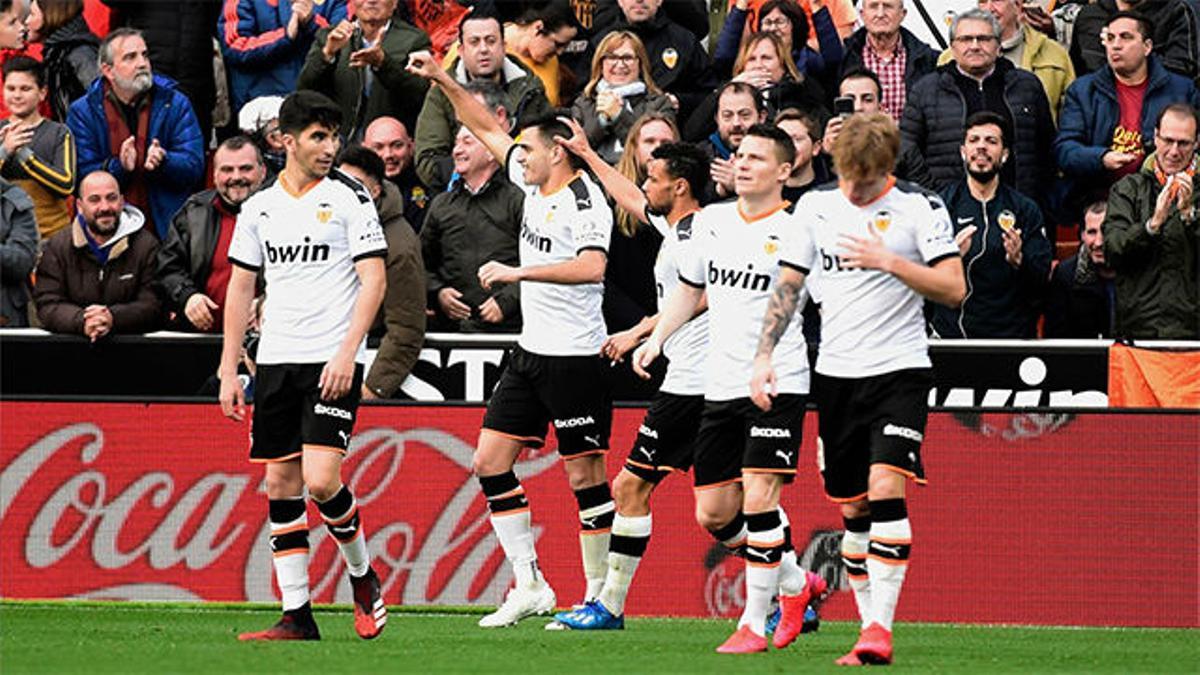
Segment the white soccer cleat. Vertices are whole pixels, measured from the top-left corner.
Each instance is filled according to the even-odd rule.
[[[515,624],[522,619],[532,616],[546,614],[554,610],[556,605],[556,597],[554,592],[547,582],[543,581],[537,585],[530,587],[515,587],[509,591],[503,604],[494,612],[485,616],[479,620],[478,625],[485,628],[501,627]]]

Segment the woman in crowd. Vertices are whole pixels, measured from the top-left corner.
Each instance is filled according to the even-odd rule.
[[[780,39],[773,32],[758,32],[747,39],[734,65],[732,81],[743,82],[757,88],[767,111],[767,118],[772,119],[776,113],[787,108],[795,108],[816,114],[823,120],[826,114],[824,89],[812,78],[806,77],[801,73]],[[714,116],[718,103],[718,92],[712,92],[689,118],[684,133],[685,140],[696,142],[706,137],[716,128]]]
[[[787,52],[791,54],[799,72],[807,76],[824,80],[832,78],[838,71],[843,55],[842,41],[829,11],[817,0],[813,0],[812,23],[796,0],[769,0],[761,6],[756,14],[752,13],[749,0],[738,0],[735,6],[730,9],[719,37],[714,55],[714,67],[721,77],[729,77],[743,39],[748,18],[755,19],[756,32],[771,32],[779,38]],[[810,47],[811,27],[815,27],[819,51]]]
[[[590,144],[607,163],[614,164],[621,158],[626,138],[634,124],[647,113],[675,114],[675,103],[657,87],[652,78],[647,53],[641,40],[631,32],[617,31],[608,34],[600,43],[592,60],[590,80],[572,107],[572,115],[583,126]]]
[[[98,58],[99,38],[91,32],[83,14],[84,0],[34,0],[27,22],[30,42],[43,43],[43,61],[45,69],[49,100],[53,118],[57,120],[65,120],[70,103],[84,95],[94,79],[99,75]]]
[[[513,23],[507,24],[505,28],[505,42],[507,52],[518,59],[534,73],[543,83],[548,101],[552,107],[560,107],[563,101],[570,101],[575,89],[575,83],[569,68],[560,68],[559,57],[578,33],[577,22],[569,4],[564,0],[551,0],[544,3],[530,7]]]
[[[604,314],[609,334],[631,327],[644,317],[653,314],[658,310],[653,268],[663,237],[651,226],[639,227],[639,221],[621,208],[615,208],[614,233],[611,238],[605,275]],[[679,140],[679,133],[672,115],[659,112],[645,114],[633,124],[625,141],[625,150],[615,168],[640,187],[646,179],[646,166],[654,149],[665,143]]]

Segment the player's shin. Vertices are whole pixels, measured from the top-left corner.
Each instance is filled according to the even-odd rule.
[[[309,578],[308,573],[309,549],[307,515],[303,495],[290,498],[268,500],[271,532],[269,541],[273,554],[273,564],[278,585],[281,591],[282,605],[285,612],[301,608],[309,602]]]
[[[884,629],[891,631],[895,611],[907,569],[911,545],[911,527],[907,516],[906,503],[903,498],[870,501],[871,516],[870,539],[867,562],[871,583],[871,603],[870,622],[880,624]]]
[[[842,540],[841,553],[849,584],[851,587],[860,616],[862,627],[866,628],[870,619],[871,597],[872,588],[866,560],[869,543],[871,524],[870,515],[852,518],[843,517],[845,531]]]
[[[805,571],[799,566],[797,557],[792,543],[790,521],[783,507],[779,506],[777,510],[781,522],[783,538],[782,552],[779,577],[779,594],[793,596],[802,593],[807,583]]]
[[[780,564],[783,552],[783,530],[778,511],[774,509],[766,512],[745,514],[748,533],[746,548],[746,602],[739,626],[748,625],[753,632],[761,637],[765,632],[765,623],[771,599],[778,589]]]
[[[614,615],[624,614],[625,601],[637,568],[646,550],[651,533],[652,524],[651,515],[639,516],[623,516],[618,513],[614,518],[608,556],[608,570],[598,600]]]
[[[507,559],[513,567],[518,586],[526,587],[540,582],[542,578],[537,563],[537,557],[529,507],[523,488],[513,471],[502,474],[478,477],[488,505],[491,523]]]
[[[331,498],[323,502],[317,502],[318,509],[330,533],[336,540],[350,575],[354,577],[361,577],[367,573],[370,565],[368,549],[362,533],[358,507],[355,499],[347,486],[343,485]]]
[[[595,599],[604,585],[608,569],[608,561],[611,535],[615,513],[615,506],[608,483],[603,483],[576,490],[575,495],[579,509],[581,554],[587,586],[585,600]]]

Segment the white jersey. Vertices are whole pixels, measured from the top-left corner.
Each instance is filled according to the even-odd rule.
[[[744,218],[738,202],[726,202],[707,206],[693,218],[693,234],[680,267],[680,280],[694,287],[706,289],[709,306],[709,348],[706,361],[706,399],[719,401],[748,397],[754,359],[768,306],[779,272],[781,245],[785,235],[801,226],[785,208],[786,203],[768,214],[752,219]],[[780,393],[807,394],[810,389],[807,347],[803,334],[801,314],[797,312],[775,349],[772,360]],[[802,307],[807,299],[807,291],[802,289],[797,304]]]
[[[258,364],[302,363],[324,363],[334,356],[346,335],[360,285],[354,262],[368,256],[386,256],[387,247],[374,205],[362,186],[336,169],[299,195],[294,195],[279,182],[251,196],[241,207],[228,255],[231,262],[249,270],[263,271],[268,293],[263,312],[262,335],[257,355]],[[360,343],[355,360],[364,363],[365,347]]]
[[[586,174],[579,172],[553,194],[543,195],[538,188],[524,184],[522,168],[510,152],[507,169],[511,181],[526,192],[519,246],[521,267],[555,264],[574,260],[581,251],[595,249],[607,253],[612,229],[612,213],[602,191]],[[518,344],[529,353],[551,356],[598,355],[607,333],[602,311],[604,283],[568,284],[522,281],[520,285],[520,297],[523,325]]]
[[[707,354],[708,336],[708,313],[704,312],[681,326],[663,345],[663,353],[669,361],[667,372],[660,391],[678,395],[704,395],[704,362]],[[654,268],[658,306],[660,312],[666,297],[679,285],[680,257],[693,234],[694,213],[687,215],[672,227],[664,217],[647,215],[649,221],[663,237]]]
[[[863,207],[854,206],[836,185],[808,192],[798,203],[796,212],[805,225],[788,243],[782,260],[808,272],[806,283],[821,302],[822,336],[816,370],[825,375],[847,378],[862,378],[909,368],[930,367],[924,321],[922,296],[891,274],[880,271],[843,268],[838,253],[843,247],[838,239],[844,235],[869,236],[878,235],[889,250],[910,261],[931,265],[945,258],[959,255],[948,213],[939,196],[908,182],[896,181],[878,199]]]

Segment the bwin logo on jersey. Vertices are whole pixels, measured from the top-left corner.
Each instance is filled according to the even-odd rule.
[[[746,270],[736,270],[717,267],[709,260],[708,277],[709,285],[718,285],[754,291],[768,291],[772,282],[770,275],[763,273],[755,273],[752,264],[747,266]]]
[[[268,262],[286,264],[300,262],[324,262],[329,260],[331,247],[327,244],[311,244],[311,238],[306,236],[301,244],[285,244],[274,246],[268,241],[264,241]]]
[[[923,434],[913,429],[892,424],[885,424],[882,433],[886,436],[894,436],[907,439],[919,443],[923,442]]]
[[[596,423],[591,415],[560,420],[554,420],[554,425],[556,429],[564,429],[575,428]]]
[[[527,224],[522,224],[521,237],[528,244],[540,252],[547,253],[551,252],[551,239],[541,235],[527,226]]]
[[[313,413],[320,415],[325,415],[349,421],[353,420],[352,414],[347,410],[331,406],[327,406],[320,403],[316,403],[313,408]]]
[[[789,429],[774,428],[766,427],[751,426],[749,434],[751,438],[791,438],[792,436]]]

